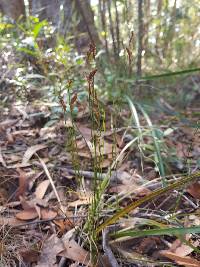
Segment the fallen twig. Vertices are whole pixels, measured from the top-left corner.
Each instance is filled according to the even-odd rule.
[[[55,186],[52,178],[48,170],[46,165],[42,159],[36,154],[46,174],[50,182],[56,197],[60,206],[61,211],[64,213],[65,211],[64,207],[62,205],[61,200],[59,196]]]
[[[79,215],[75,216],[73,216],[67,217],[69,216],[65,217],[67,216],[58,216],[54,218],[45,219],[43,220],[39,220],[31,221],[19,224],[17,224],[11,227],[11,228],[15,228],[22,227],[34,224],[38,224],[45,223],[58,220],[70,220],[82,218],[86,218],[88,216],[84,215],[77,216]]]
[[[109,235],[110,231],[116,230],[116,225],[112,226],[110,226],[104,229],[102,233],[103,242],[102,246],[103,244],[103,249],[105,253],[106,256],[108,257],[110,265],[113,267],[119,267],[119,265],[115,257],[109,244]]]

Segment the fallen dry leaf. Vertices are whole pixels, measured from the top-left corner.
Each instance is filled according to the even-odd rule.
[[[100,146],[101,146],[99,155],[103,155],[112,154],[113,152],[117,153],[118,151],[119,150],[115,147],[114,146],[112,143],[109,143],[103,140],[101,140]]]
[[[86,140],[90,140],[91,138],[91,129],[86,127],[86,126],[79,124],[77,124],[77,126],[82,135]]]
[[[28,162],[34,154],[38,151],[47,147],[48,146],[41,144],[37,144],[39,145],[35,145],[28,148],[25,153],[22,160],[22,164],[27,164]]]
[[[7,169],[14,169],[27,167],[31,165],[31,163],[19,163],[9,166],[7,166]]]
[[[37,132],[37,130],[35,129],[32,130],[30,129],[26,130],[20,130],[12,132],[13,137],[14,136],[18,136],[17,135],[22,137],[26,135],[27,136],[34,136]]]
[[[21,160],[21,156],[19,155],[14,154],[10,154],[8,158],[6,158],[6,159],[7,164],[11,164],[14,163],[22,161]]]
[[[108,192],[115,193],[119,193],[121,195],[127,195],[132,192],[136,196],[141,197],[139,196],[144,196],[149,194],[152,192],[147,188],[143,187],[139,187],[139,186],[133,183],[132,185],[117,185],[112,187],[108,189],[110,191]]]
[[[91,159],[91,155],[89,151],[88,152],[86,151],[77,151],[77,154],[81,157],[89,159]]]
[[[91,199],[81,199],[71,202],[68,203],[69,207],[75,207],[83,205],[89,205],[87,204],[91,203]]]
[[[124,193],[128,191],[130,188],[130,186],[128,185],[115,185],[111,187],[108,189],[109,194],[110,193],[120,193],[124,194],[121,192],[125,192]]]
[[[0,131],[3,130],[7,129],[15,124],[20,120],[18,119],[13,119],[15,120],[9,119],[6,120],[2,122],[0,122]]]
[[[87,158],[91,158],[91,156],[92,154],[92,157],[99,156],[107,155],[108,156],[110,155],[112,159],[112,155],[113,151],[116,153],[118,153],[118,148],[114,148],[113,144],[111,143],[109,143],[102,139],[100,141],[97,145],[96,151],[95,153],[95,148],[93,144],[93,143],[88,140],[85,139],[77,142],[78,151],[77,152],[79,156]],[[85,151],[83,151],[83,148],[85,148]]]
[[[9,133],[7,130],[6,137],[8,144],[13,144],[15,140],[15,139],[12,133]]]
[[[36,198],[41,199],[43,198],[45,194],[50,183],[49,179],[42,181],[37,187],[35,191],[35,194]]]
[[[38,173],[34,172],[34,174],[30,177],[29,184],[29,190],[31,190],[32,189],[34,185],[36,180],[43,174],[43,171],[42,171]]]
[[[0,214],[5,212],[6,211],[6,207],[2,206],[0,206]]]
[[[65,257],[74,261],[80,262],[81,263],[87,266],[92,266],[90,261],[89,258],[89,252],[88,252],[79,245],[74,239],[66,237],[68,236],[66,234],[62,239],[65,250],[64,250],[58,255]]]
[[[107,168],[107,167],[111,166],[112,160],[110,159],[103,159],[102,163],[101,164],[102,169],[103,168]]]
[[[68,231],[73,228],[74,228],[74,224],[68,219],[63,219],[61,220],[56,220],[52,221],[59,227],[59,232],[62,234],[64,234],[64,232]]]
[[[0,148],[0,163],[4,166],[2,167],[6,167],[6,164],[2,155],[1,146]]]
[[[191,194],[195,199],[200,199],[200,183],[198,182],[196,182],[194,183],[188,186],[190,187],[187,188],[187,192]]]
[[[25,172],[19,168],[18,167],[17,171],[19,174],[19,184],[16,194],[16,198],[19,198],[19,196],[24,196],[25,193],[27,188],[28,182],[27,176],[26,172]]]
[[[13,208],[17,207],[22,203],[19,201],[14,201],[10,202],[6,204],[6,208]]]
[[[67,204],[71,207],[74,207],[82,205],[86,205],[90,204],[92,200],[91,193],[92,192],[85,193],[87,192],[81,193],[83,192],[79,192],[79,199],[72,202],[70,202]]]
[[[52,236],[45,241],[44,241],[43,245],[37,266],[38,267],[45,267],[49,266],[52,267],[57,266],[56,261],[57,260],[56,258],[59,253],[65,249],[63,244],[62,240],[58,238],[56,234],[53,234]]]
[[[199,245],[199,241],[198,240],[194,241],[195,242],[190,241],[192,245],[193,246],[190,246],[180,241],[182,240],[176,239],[172,244],[172,245],[168,251],[175,253],[177,256],[181,256],[181,257],[189,255],[194,250],[193,247],[197,247]],[[188,242],[189,240],[190,235],[186,235],[186,237],[185,237]]]
[[[187,148],[185,144],[177,142],[176,145],[176,153],[179,158],[185,158],[187,152]]]
[[[8,190],[4,189],[6,188],[0,187],[0,203],[2,204],[6,203],[8,198],[9,198]]]
[[[7,225],[12,227],[14,226],[18,226],[16,225],[21,224],[21,221],[18,220],[14,217],[10,217],[0,216],[0,226],[5,225],[3,226]]]
[[[187,256],[183,257],[179,256],[174,253],[171,252],[167,250],[162,250],[164,251],[160,251],[160,253],[161,255],[174,261],[178,264],[186,267],[198,267],[200,266],[200,262],[195,259],[192,258]]]
[[[38,262],[37,261],[39,257],[39,252],[35,250],[31,249],[29,250],[21,250],[19,253],[25,263],[29,263],[29,264],[34,262]]]
[[[114,182],[119,182],[124,185],[133,185],[133,184],[137,185],[136,182],[137,181],[134,176],[133,178],[129,173],[125,171],[117,170],[118,171],[113,171],[112,173],[111,180]]]
[[[32,208],[33,209],[25,210],[20,212],[15,215],[17,219],[26,221],[28,220],[32,220],[38,217],[38,213],[37,213],[36,209]]]
[[[193,252],[194,249],[192,247],[185,244],[181,244],[180,246],[176,248],[175,253],[178,257],[179,256],[183,257],[188,255],[192,252]]]
[[[33,208],[35,208],[34,202],[33,201],[29,201],[24,198],[25,197],[20,196],[19,199],[20,199],[20,203],[24,211],[25,210],[29,210]]]
[[[40,212],[41,216],[41,219],[46,220],[50,219],[54,219],[57,215],[57,212],[49,209],[41,208]]]

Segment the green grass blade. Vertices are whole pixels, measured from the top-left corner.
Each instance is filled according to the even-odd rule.
[[[192,69],[188,69],[179,71],[164,73],[156,75],[146,76],[140,78],[140,80],[150,80],[162,78],[173,76],[179,75],[183,75],[188,74],[193,72],[197,72],[200,71],[200,68],[190,68]]]
[[[153,139],[155,150],[157,160],[156,160],[158,165],[159,171],[162,178],[163,186],[166,186],[166,182],[164,178],[165,176],[165,172],[164,163],[161,155],[161,151],[159,141],[159,136],[158,138],[157,133],[153,126],[152,122],[151,122],[150,118],[144,109],[138,104],[139,109],[140,109],[144,116],[146,120],[151,131],[151,134]]]
[[[139,81],[152,80],[156,79],[172,77],[172,76],[185,75],[195,72],[200,72],[200,68],[190,68],[192,69],[187,69],[179,71],[163,73],[155,75],[151,75],[140,77]],[[138,80],[137,78],[127,79],[126,80],[123,76],[123,78],[117,78],[117,81],[122,81],[126,83],[132,83],[137,80]]]
[[[115,168],[116,168],[118,162],[120,162],[120,159],[121,161],[125,152],[132,144],[138,140],[138,137],[135,138],[125,145],[125,146],[121,151],[112,164],[110,170],[108,172],[108,176],[110,172],[110,171]]]
[[[129,104],[132,114],[134,121],[138,129],[139,135],[140,133],[140,138],[142,138],[142,131],[140,123],[138,114],[134,104],[133,103],[131,99],[127,96],[125,96]]]
[[[110,235],[116,238],[127,237],[142,237],[151,236],[170,235],[176,235],[174,236],[196,233],[200,233],[200,226],[193,226],[195,227],[191,227],[185,228],[186,227],[176,228],[168,228],[156,229],[146,230],[140,231],[142,230],[135,231],[133,230],[119,231],[115,233],[114,233]]]
[[[117,222],[117,220],[125,215],[126,215],[131,211],[138,207],[142,204],[152,200],[156,197],[157,197],[163,194],[171,191],[175,189],[179,189],[186,184],[195,180],[200,177],[200,171],[195,173],[194,173],[187,176],[163,188],[156,190],[140,199],[137,199],[139,200],[133,202],[126,207],[122,209],[117,212],[111,217],[97,227],[96,232],[97,234],[103,230],[106,227]]]

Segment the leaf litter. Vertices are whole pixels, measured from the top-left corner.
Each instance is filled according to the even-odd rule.
[[[65,146],[65,129],[72,127],[71,122],[65,125],[62,119],[53,127],[38,126],[31,118],[31,114],[40,114],[34,107],[28,110],[24,109],[22,113],[18,112],[14,120],[12,112],[9,118],[0,122],[0,173],[3,180],[1,186],[6,193],[2,193],[0,215],[0,226],[10,232],[9,243],[15,235],[16,242],[11,249],[6,240],[1,242],[2,254],[14,254],[16,263],[22,260],[27,264],[34,264],[39,267],[48,266],[57,266],[61,260],[65,259],[67,267],[78,262],[84,266],[92,266],[90,259],[90,250],[81,234],[90,204],[92,200],[91,185],[94,175],[91,166],[91,155],[94,160],[95,151],[93,146],[90,127],[80,116],[77,125],[77,136],[76,140],[77,154],[80,160],[79,171],[75,170],[72,166],[72,159]],[[98,178],[103,180],[109,174],[110,183],[107,189],[106,204],[112,204],[116,199],[121,207],[126,207],[129,203],[151,193],[156,188],[162,187],[158,172],[152,165],[151,161],[143,159],[145,168],[142,173],[141,163],[137,153],[137,148],[133,144],[129,145],[126,140],[130,141],[126,129],[118,131],[115,144],[113,140],[113,130],[108,128],[102,135],[100,142],[103,149],[96,154],[103,157],[102,164],[103,172],[100,173]],[[166,262],[179,265],[196,267],[200,265],[200,258],[194,249],[199,247],[198,235],[188,235],[186,244],[176,237],[153,237],[125,238],[120,247],[111,241],[110,246],[118,262],[128,260],[129,264],[144,264],[141,266],[156,266],[156,262]],[[127,223],[124,218],[120,220],[121,228],[137,227],[140,231],[143,228],[167,226],[173,227],[177,224],[172,220],[166,217],[163,211],[154,209],[147,203],[129,214],[130,218],[138,217],[136,222]],[[176,153],[180,162],[184,162],[186,156],[192,165],[199,156],[199,139],[186,129],[182,128],[179,132],[175,130],[166,137],[166,144],[176,149]],[[193,214],[177,217],[179,223],[184,224],[184,220],[190,220],[190,225],[199,225],[199,214],[195,215],[191,203],[197,203],[200,197],[198,181],[187,187],[184,193],[188,200],[175,192],[169,196],[175,199],[180,198],[181,200],[176,207],[172,204],[171,209],[181,213]],[[117,162],[117,169],[109,173],[109,168],[121,153],[122,157]],[[193,137],[196,146],[194,150],[187,151]],[[102,258],[106,256],[100,248],[99,255],[99,267]],[[75,176],[80,176],[84,181],[83,185],[78,184]],[[162,198],[158,198],[157,206],[162,205],[163,210],[165,205]],[[179,166],[174,166],[172,170],[180,170]],[[29,233],[33,233],[33,240],[29,239]],[[9,191],[11,182],[14,189]],[[151,142],[150,138],[146,138],[147,143]],[[114,159],[113,153],[114,149],[116,154]],[[24,119],[19,119],[21,114]],[[25,243],[21,242],[24,237]],[[76,97],[72,100],[76,102]],[[109,117],[107,122],[109,126]]]

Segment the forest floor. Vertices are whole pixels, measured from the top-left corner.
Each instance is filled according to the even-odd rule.
[[[77,172],[72,163],[73,157],[68,148],[69,134],[72,125],[70,119],[65,120],[62,115],[57,122],[50,126],[51,114],[49,106],[37,99],[27,104],[16,100],[12,90],[1,87],[1,101],[6,100],[7,105],[1,105],[0,122],[0,255],[0,266],[74,266],[92,266],[88,258],[89,248],[84,242],[83,226],[87,217],[88,207],[92,200],[92,182],[93,176],[91,152],[88,143],[91,139],[91,127],[88,110],[83,108],[75,122],[77,131],[75,140],[76,144],[76,159],[79,165]],[[109,248],[113,251],[119,266],[200,266],[200,258],[199,253],[200,239],[198,234],[186,234],[181,240],[175,235],[148,236],[133,238],[129,238],[119,241],[111,241],[107,247],[103,244],[105,236],[99,242],[99,261],[98,266],[114,266],[108,255]],[[174,190],[142,205],[129,213],[129,217],[119,220],[122,228],[137,227],[141,230],[148,229],[153,225],[162,228],[163,226],[174,227],[178,226],[187,227],[199,226],[200,222],[199,204],[200,196],[200,185],[198,181],[178,190]],[[180,112],[186,121],[163,112],[156,115],[153,124],[158,126],[164,132],[169,131],[164,138],[164,143],[168,147],[170,155],[165,154],[165,158],[169,160],[166,178],[175,180],[187,171],[196,172],[200,165],[200,133],[198,127],[200,108],[197,104],[188,107]],[[123,159],[111,177],[106,192],[107,202],[112,198],[120,199],[119,207],[125,207],[130,203],[143,197],[162,186],[159,173],[154,164],[147,156],[142,159],[137,146],[128,146],[123,155]],[[102,171],[106,174],[113,161],[113,146],[117,156],[132,139],[131,125],[127,126],[124,122],[132,115],[126,107],[118,115],[118,128],[112,129],[111,114],[112,106],[106,106],[106,130],[103,134],[103,152]],[[100,222],[107,215],[113,215],[114,209],[101,211]],[[151,146],[153,140],[147,135],[144,139],[144,144]],[[141,125],[145,128],[145,120],[141,117]]]

